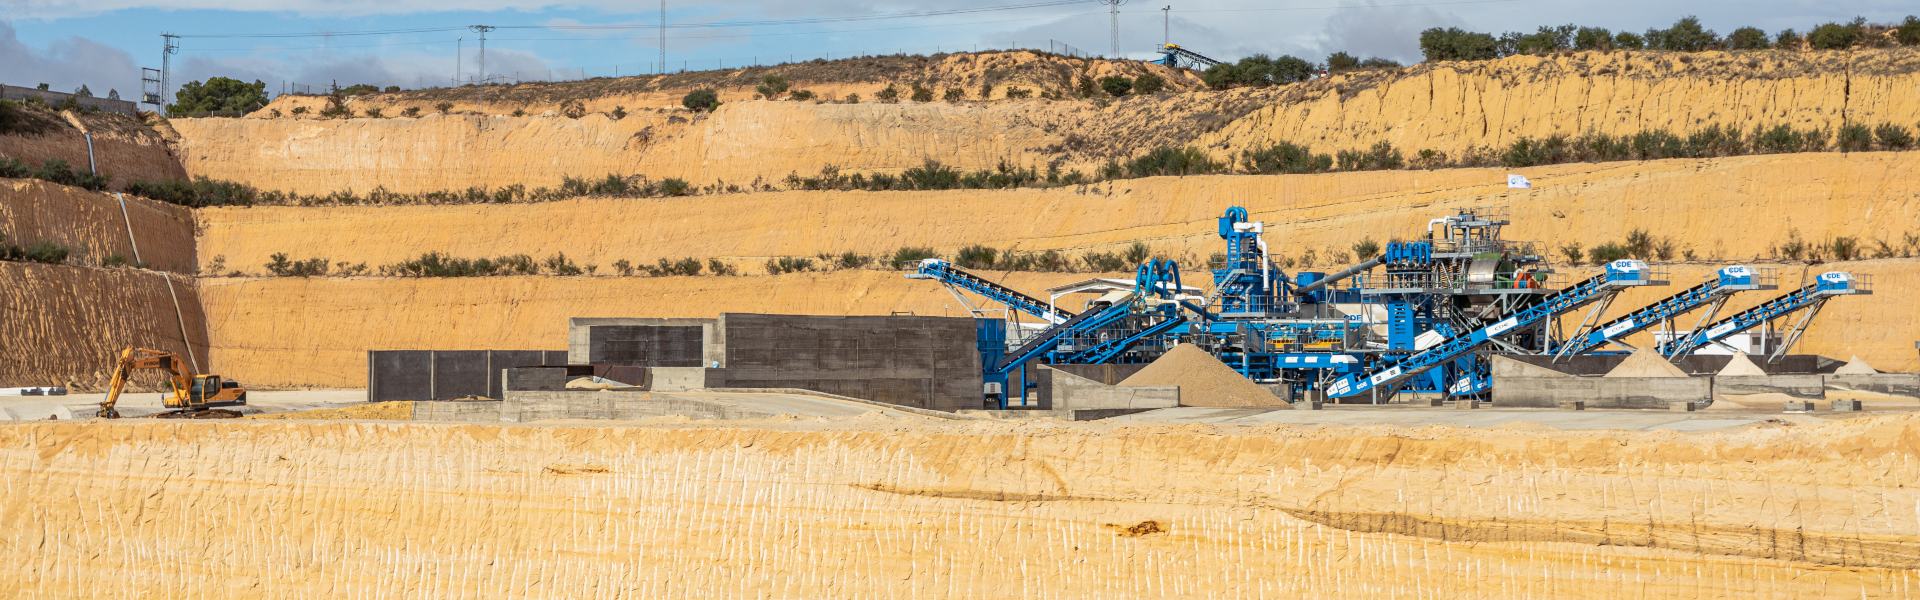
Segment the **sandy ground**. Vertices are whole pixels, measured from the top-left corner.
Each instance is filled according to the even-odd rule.
[[[475,425],[342,421],[116,421],[21,423],[0,428],[0,596],[119,598],[191,595],[201,597],[927,598],[1347,598],[1909,598],[1920,592],[1920,415],[1897,415],[1705,431],[1561,431],[1543,428],[1152,424],[794,418],[781,423]]]
[[[366,390],[342,389],[335,390],[249,391],[247,406],[227,408],[250,414],[271,413],[344,407],[366,402]],[[73,394],[64,396],[26,397],[8,396],[0,397],[0,420],[28,421],[45,420],[51,416],[63,420],[92,417],[106,394]],[[131,392],[121,395],[117,408],[124,417],[140,417],[166,410],[161,403],[161,394],[153,392]]]

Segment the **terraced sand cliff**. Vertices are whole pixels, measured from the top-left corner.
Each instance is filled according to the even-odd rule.
[[[70,168],[85,172],[89,167],[87,132],[91,133],[94,164],[101,174],[108,176],[110,188],[119,189],[132,182],[183,179],[187,174],[160,134],[131,117],[109,113],[61,115],[34,108],[52,127],[33,133],[10,133],[0,136],[0,156],[20,161],[31,167],[37,167],[47,160],[63,160]]]
[[[1509,218],[1508,239],[1553,242],[1541,250],[1560,258],[1559,245],[1619,242],[1634,228],[1675,240],[1676,259],[1687,249],[1704,259],[1744,260],[1771,255],[1794,234],[1811,243],[1849,235],[1874,250],[1879,240],[1901,249],[1907,235],[1920,235],[1919,152],[1777,155],[1718,159],[1572,164],[1519,170],[1534,180],[1533,190],[1508,190],[1502,169],[1369,172],[1295,176],[1217,176],[1128,180],[1092,186],[997,191],[887,192],[784,192],[673,199],[597,199],[518,205],[203,209],[202,261],[221,255],[231,267],[255,274],[274,252],[381,266],[434,250],[465,257],[523,253],[542,258],[555,252],[606,268],[619,259],[646,263],[662,257],[728,258],[751,270],[771,256],[809,256],[824,252],[889,253],[902,246],[928,246],[947,253],[972,243],[1028,251],[1112,251],[1138,241],[1194,267],[1221,248],[1214,220],[1230,205],[1246,206],[1255,220],[1266,221],[1273,252],[1298,259],[1313,250],[1321,267],[1360,240],[1421,239],[1428,221],[1464,209],[1490,210]]]
[[[194,279],[152,271],[45,265],[0,261],[0,335],[5,351],[0,363],[0,383],[11,386],[65,386],[86,391],[105,389],[119,351],[131,345],[177,352],[203,372],[209,371],[209,336]],[[144,373],[135,380],[148,390],[159,381],[157,374]]]
[[[73,261],[97,265],[116,255],[129,264],[142,263],[151,268],[192,275],[197,267],[194,216],[190,209],[133,196],[97,192],[35,180],[0,179],[0,232],[9,243],[24,246],[37,242],[51,242],[73,249]]]
[[[1279,88],[1127,98],[1109,103],[1031,100],[982,103],[822,104],[775,101],[732,101],[711,117],[680,123],[655,122],[694,116],[674,108],[637,112],[633,122],[607,123],[602,116],[442,117],[326,120],[279,118],[177,120],[181,156],[189,172],[268,188],[321,194],[341,190],[427,191],[501,185],[554,186],[566,175],[600,177],[610,173],[684,178],[698,185],[776,183],[790,174],[813,175],[830,165],[844,172],[893,172],[930,158],[966,169],[1050,165],[1091,174],[1107,158],[1132,156],[1160,145],[1196,145],[1224,159],[1286,139],[1325,152],[1366,148],[1385,140],[1409,155],[1428,149],[1458,158],[1471,148],[1503,148],[1518,137],[1595,132],[1626,134],[1661,128],[1682,135],[1713,124],[1748,130],[1763,124],[1834,130],[1845,124],[1920,124],[1920,101],[1907,91],[1920,87],[1920,50],[1897,49],[1852,52],[1582,53],[1549,58],[1517,57],[1481,63],[1428,63],[1402,70],[1344,75]]]
[[[1623,597],[1902,598],[1920,591],[1919,420],[1898,416],[1698,434],[1449,429],[1148,427],[875,421],[714,426],[518,426],[305,422],[36,423],[1,428],[0,577],[46,597],[152,597],[191,593],[208,597],[352,597],[399,594],[432,597],[1209,597],[1619,598]]]

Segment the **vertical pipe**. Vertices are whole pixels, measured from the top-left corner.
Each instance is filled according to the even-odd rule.
[[[97,166],[95,158],[94,146],[92,137],[90,131],[83,131],[83,135],[85,139],[87,147],[90,173],[98,176]]]

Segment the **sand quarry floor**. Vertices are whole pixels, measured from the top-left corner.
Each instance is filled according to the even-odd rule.
[[[948,420],[869,410],[853,416],[693,422],[683,419],[495,425],[390,421],[360,405],[306,414],[343,420],[221,420],[36,421],[0,425],[0,595],[37,597],[832,598],[1394,597],[1421,598],[1657,597],[1910,598],[1920,587],[1920,414],[1713,415],[1714,427],[1658,427],[1628,422],[1619,412],[1558,413],[1557,418],[1617,423],[1617,429],[1577,430],[1531,420],[1554,411],[1374,410],[1268,411],[1272,418],[1319,418],[1314,424]],[[1416,423],[1462,413],[1491,421],[1464,427]]]

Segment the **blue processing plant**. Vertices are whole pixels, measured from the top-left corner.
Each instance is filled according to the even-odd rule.
[[[1837,296],[1872,293],[1867,281],[1840,271],[1821,274],[1811,283],[1724,318],[1718,314],[1732,294],[1778,288],[1773,270],[1743,265],[1723,266],[1708,280],[1607,321],[1600,319],[1624,289],[1666,285],[1664,271],[1640,260],[1614,260],[1587,278],[1555,287],[1556,270],[1531,244],[1503,239],[1502,228],[1509,222],[1469,211],[1430,220],[1424,239],[1388,242],[1374,255],[1336,272],[1284,271],[1268,248],[1264,223],[1251,220],[1245,208],[1231,207],[1218,219],[1217,232],[1225,250],[1209,264],[1212,288],[1204,295],[1186,293],[1177,263],[1157,257],[1139,265],[1130,292],[1107,295],[1076,314],[938,259],[925,259],[909,277],[934,281],[1003,305],[1010,317],[1038,319],[1037,328],[1008,327],[1007,319],[981,318],[979,341],[987,397],[1003,408],[1033,388],[1031,369],[1040,364],[1117,364],[1150,362],[1176,344],[1195,344],[1255,382],[1277,386],[1291,397],[1382,402],[1402,392],[1458,398],[1486,398],[1493,385],[1489,359],[1496,354],[1566,357],[1631,349],[1622,338],[1659,325],[1672,332],[1677,321],[1693,325],[1653,348],[1668,359],[1677,359],[1774,320],[1796,315],[1768,359],[1777,361],[1805,330],[1827,300]],[[1562,316],[1585,315],[1567,332]]]

